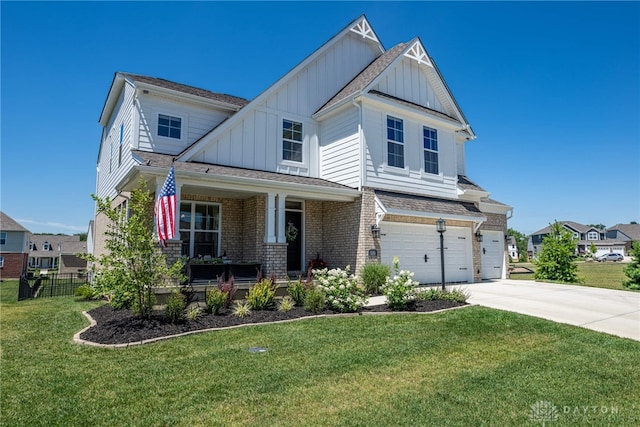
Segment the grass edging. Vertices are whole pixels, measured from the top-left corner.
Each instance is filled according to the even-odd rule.
[[[475,304],[467,303],[464,305],[426,312],[399,311],[385,312],[369,312],[343,313],[312,315],[291,319],[258,323],[249,323],[224,327],[203,329],[191,331],[144,340],[118,344],[103,344],[91,341],[81,339],[80,335],[98,324],[86,310],[81,313],[89,320],[90,325],[73,335],[73,342],[76,344],[108,349],[120,349],[152,343],[164,340],[176,338],[199,333],[235,329],[250,326],[259,326],[293,322],[302,320],[324,318],[347,317],[352,317],[365,315],[369,316],[402,314],[407,315],[424,315],[435,314],[451,310],[476,306]]]

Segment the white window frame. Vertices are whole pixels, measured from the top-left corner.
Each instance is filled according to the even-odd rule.
[[[7,236],[7,232],[0,232],[0,245],[6,245]]]
[[[298,166],[304,165],[306,156],[305,137],[305,123],[301,121],[283,117],[281,121],[280,135],[281,147],[280,152],[280,156],[282,163],[287,164]],[[297,144],[300,146],[300,150],[301,156],[300,161],[285,158],[285,143]],[[299,124],[301,128],[300,131],[300,140],[292,139],[284,137],[285,126],[285,122],[291,123],[292,125]]]
[[[124,136],[124,123],[121,123],[120,128],[119,137],[118,158],[118,167],[120,167],[122,163],[122,152]]]
[[[587,235],[587,240],[591,240],[589,241],[595,240],[599,240],[599,233],[595,231],[589,231]]]
[[[33,251],[34,250],[34,246],[35,246],[34,242],[30,241],[29,242],[29,251]]]
[[[407,169],[406,160],[405,132],[405,128],[404,119],[391,115],[387,114],[385,118],[384,134],[385,146],[385,165],[390,168],[403,171]],[[389,164],[389,155],[390,157],[389,148],[390,144],[395,144],[402,147],[402,166],[393,165]],[[402,141],[395,140],[389,138],[389,121],[390,119],[400,123],[402,127],[401,129]]]
[[[3,268],[4,266],[4,256],[2,255],[0,255],[0,268]]]
[[[180,221],[178,218],[178,225],[181,238],[184,236],[189,236],[189,247],[187,256],[192,257],[199,256],[195,252],[195,232],[206,232],[217,233],[217,243],[216,245],[219,252],[221,249],[222,221],[222,203],[203,202],[188,200],[181,200],[179,205],[187,204],[191,204],[191,217],[189,229],[181,228],[180,225]],[[197,205],[216,206],[218,207],[218,230],[199,230],[195,229],[195,208]],[[178,208],[180,216],[181,210],[181,205]],[[216,258],[219,254],[215,254],[211,255]]]
[[[51,246],[49,242],[47,241],[46,240],[43,244],[43,246],[42,250],[45,251],[49,251],[51,250]]]
[[[423,173],[428,175],[435,176],[439,176],[441,171],[440,164],[440,154],[439,145],[438,130],[435,128],[423,125],[422,130],[422,152],[423,156],[422,161],[423,169]],[[426,130],[435,132],[435,139],[436,149],[428,148],[425,147],[426,138],[424,134]],[[432,172],[427,170],[426,166],[427,160],[427,153],[434,153],[436,157],[436,172]]]
[[[163,138],[167,140],[179,141],[183,140],[186,126],[185,125],[185,118],[181,116],[173,114],[164,113],[162,112],[158,112],[156,118],[156,134],[159,138]],[[169,135],[169,136],[160,135],[159,131],[160,121],[160,116],[164,116],[170,119],[180,119],[180,138],[176,138]],[[171,129],[171,126],[168,127]]]

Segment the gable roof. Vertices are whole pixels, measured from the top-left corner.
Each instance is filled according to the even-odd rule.
[[[80,241],[80,237],[76,235],[72,236],[64,235],[52,235],[34,234],[29,237],[30,243],[33,243],[33,248],[35,249],[29,251],[29,255],[33,257],[51,257],[58,254],[58,245],[60,245],[61,250],[61,254],[87,253],[87,241]],[[51,246],[49,251],[43,250],[43,245],[46,241]]]
[[[587,232],[591,227],[575,222],[571,221],[557,221],[562,227],[566,229],[568,227],[576,232],[581,233]],[[536,235],[549,234],[551,230],[551,225],[549,225],[531,234]]]
[[[624,234],[634,241],[640,241],[640,224],[617,224],[614,226],[610,227],[605,231],[618,231]]]
[[[338,33],[331,38],[273,84],[250,102],[247,106],[211,131],[204,137],[195,142],[178,156],[179,159],[188,160],[199,151],[206,144],[210,137],[215,137],[218,131],[234,125],[234,123],[243,119],[245,113],[251,110],[253,106],[259,105],[269,97],[274,92],[287,83],[289,79],[317,58],[323,52],[328,49],[340,40],[347,34],[351,32],[357,34],[371,43],[376,45],[382,55],[385,51],[377,36],[368,22],[365,15],[361,15],[345,27]]]
[[[7,215],[4,212],[0,211],[0,231],[20,231],[29,233],[29,230],[24,227],[12,218]]]

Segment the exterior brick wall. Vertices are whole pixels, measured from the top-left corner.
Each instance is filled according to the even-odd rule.
[[[262,262],[262,273],[263,277],[275,276],[277,278],[285,278],[287,275],[286,267],[287,263],[287,243],[263,243]]]
[[[318,256],[326,261],[327,254],[325,253],[323,241],[324,229],[323,202],[317,201],[306,201],[305,206],[305,259],[307,263]]]
[[[0,253],[4,258],[4,264],[2,268],[0,268],[0,279],[15,279],[20,277],[27,270],[28,254],[26,253]]]
[[[331,268],[337,267],[342,268],[350,264],[353,273],[357,266],[358,236],[360,228],[360,221],[361,199],[351,202],[324,202],[322,211],[323,223],[323,254],[324,260],[328,263]]]

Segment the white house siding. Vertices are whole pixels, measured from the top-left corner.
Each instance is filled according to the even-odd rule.
[[[443,107],[425,73],[415,60],[411,60],[407,58],[402,58],[393,69],[387,71],[384,76],[374,88],[376,90],[425,107],[449,114]]]
[[[139,121],[137,148],[141,150],[169,154],[178,154],[228,117],[229,113],[193,103],[179,102],[172,98],[166,98],[161,96],[140,94],[138,98],[139,112],[138,110]],[[157,136],[157,123],[159,114],[182,118],[181,139]]]
[[[366,185],[378,188],[399,191],[404,191],[438,197],[457,198],[456,184],[457,180],[457,172],[454,134],[453,130],[446,129],[426,120],[421,120],[414,115],[398,109],[384,111],[376,106],[364,104],[363,109],[363,121],[366,125],[363,128],[367,151],[366,156]],[[405,170],[386,166],[387,160],[387,150],[386,125],[387,115],[402,119],[404,128],[404,152]],[[423,126],[428,126],[438,130],[439,165],[439,175],[423,174],[424,165],[423,146]]]
[[[317,123],[311,117],[314,113],[380,54],[370,44],[353,34],[348,34],[321,52],[317,58],[282,82],[279,82],[266,92],[265,99],[257,105],[250,104],[250,109],[240,112],[234,123],[208,143],[206,147],[189,159],[200,161],[297,175],[317,177],[320,175],[318,153],[319,140]],[[282,119],[292,120],[303,123],[303,161],[299,163],[282,161]]]
[[[96,195],[102,198],[108,196],[113,199],[117,195],[116,185],[133,165],[130,149],[133,144],[133,121],[134,109],[133,102],[135,90],[130,84],[126,83],[123,88],[117,103],[113,110],[116,114],[112,115],[104,129],[102,142],[98,160]],[[120,139],[120,125],[123,124],[122,161],[120,164],[118,154]]]
[[[359,111],[354,107],[343,113],[332,117],[323,122],[321,126],[320,162],[321,178],[356,188],[360,186],[360,142],[358,125],[359,121]]]

